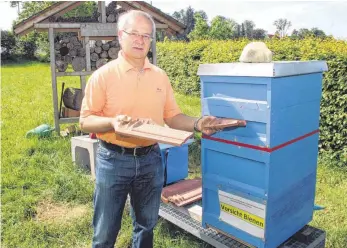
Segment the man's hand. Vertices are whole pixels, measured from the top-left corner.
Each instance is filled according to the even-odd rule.
[[[197,129],[202,132],[202,133],[207,135],[211,135],[223,129],[221,128],[220,128],[215,124],[219,124],[221,120],[213,116],[205,116],[198,120],[197,127]]]
[[[114,130],[121,129],[129,127],[128,126],[132,121],[131,117],[124,115],[119,115],[117,116],[111,120],[111,123],[114,129]]]
[[[128,116],[124,115],[119,115],[112,119],[112,126],[113,126],[115,130],[120,129],[129,129],[140,126],[144,124],[146,124],[159,125],[152,120],[153,119],[144,118],[140,118],[134,119]]]
[[[159,125],[151,119],[149,118],[139,118],[138,121],[139,121],[143,124],[144,124]]]
[[[197,126],[198,130],[200,130],[203,134],[207,135],[211,135],[217,132],[222,130],[227,127],[232,127],[236,128],[240,126],[245,126],[247,121],[229,119],[217,118],[213,116],[204,116],[198,121]]]

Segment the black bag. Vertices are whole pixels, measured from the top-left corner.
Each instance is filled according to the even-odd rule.
[[[63,102],[65,106],[65,107],[78,111],[80,111],[83,97],[82,90],[78,88],[66,88],[63,94]]]

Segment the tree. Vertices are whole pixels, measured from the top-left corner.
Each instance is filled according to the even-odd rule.
[[[293,39],[299,39],[299,34],[298,30],[294,29],[292,32],[291,36],[289,36]]]
[[[50,52],[49,49],[48,38],[48,34],[45,32],[38,33],[34,31],[29,33],[24,36],[17,38],[17,42],[16,53],[22,56],[30,59],[37,58],[41,59],[46,61],[49,57]],[[17,19],[14,24],[18,23],[34,15],[52,5],[58,2],[48,1],[32,1],[28,2],[22,2],[22,9]],[[82,17],[87,17],[92,16],[96,7],[96,2],[85,2],[73,10],[72,10],[64,14],[61,18]],[[10,6],[16,6],[14,2]]]
[[[235,29],[235,25],[236,27],[237,23],[231,19],[228,19],[222,16],[217,16],[212,19],[209,33],[209,37],[212,39],[223,40],[231,39],[234,35]]]
[[[319,29],[315,27],[310,29],[312,30],[311,31],[314,36],[320,38],[326,38],[326,35],[324,31]]]
[[[19,14],[17,21],[16,21],[17,23],[23,20],[28,18],[33,15],[56,3],[57,2],[49,1],[31,1],[29,2],[22,2],[22,10]]]
[[[291,22],[286,19],[284,19],[280,18],[280,19],[275,20],[273,24],[274,25],[275,25],[278,32],[281,38],[284,38],[282,37],[286,36],[288,30],[291,26],[292,25]]]
[[[208,39],[208,36],[210,28],[208,25],[207,20],[206,21],[200,13],[195,13],[194,17],[195,21],[195,26],[193,30],[188,34],[188,38],[192,40],[195,40]]]
[[[197,11],[196,13],[200,14],[201,17],[206,21],[208,21],[208,17],[205,11],[201,10]]]
[[[37,58],[36,53],[38,46],[43,51],[45,58],[48,58],[49,53],[48,38],[48,34],[43,32],[39,33],[35,31],[33,31],[25,35],[16,38],[16,47],[14,51],[16,55],[30,59],[34,59]],[[17,19],[13,23],[13,25],[22,21],[32,16],[50,6],[56,2],[44,1],[32,1],[30,2],[21,2],[22,7]],[[13,7],[19,6],[14,3],[10,5]]]
[[[93,17],[94,13],[97,9],[97,2],[91,1],[87,1],[85,2],[84,2],[80,5],[72,10],[66,13],[62,16],[63,18],[80,17]]]
[[[240,37],[246,37],[246,33],[244,23],[242,23],[241,26],[241,32]]]
[[[301,39],[303,39],[310,36],[313,36],[313,34],[309,29],[305,28],[300,28],[302,29],[299,29],[298,33],[298,37]]]
[[[267,31],[263,29],[259,29],[261,28],[257,29],[254,29],[252,35],[254,39],[260,40],[265,39],[265,38],[267,35]]]
[[[15,49],[16,44],[16,40],[15,37],[12,32],[8,31],[5,31],[1,30],[1,59],[4,60],[10,58],[12,54]]]
[[[241,37],[241,25],[237,24],[235,27],[234,37],[237,38]]]
[[[275,39],[280,39],[281,38],[280,35],[279,31],[276,31],[273,36],[272,38]]]
[[[315,27],[310,29],[304,28],[302,28],[298,30],[294,29],[292,33],[291,38],[296,39],[303,39],[307,37],[312,37],[323,38],[321,39],[327,38],[327,35],[321,30]]]
[[[245,20],[243,23],[244,27],[244,33],[245,37],[248,37],[246,38],[251,39],[253,34],[253,30],[255,26],[255,23],[253,21],[249,20]]]
[[[185,25],[186,25],[186,28],[184,32],[179,38],[182,39],[186,39],[188,34],[194,29],[195,24],[194,13],[195,13],[194,9],[189,6],[186,10],[182,9],[178,12],[179,11],[175,11],[172,16],[179,21]]]
[[[17,8],[17,13],[19,16],[20,10],[20,3],[22,2],[18,1],[10,1],[10,7],[15,8]]]
[[[202,18],[207,21],[207,14],[203,11],[202,10],[195,12],[195,10],[190,6],[186,8],[188,9],[182,9],[179,11],[175,11],[172,15],[174,18],[186,25],[186,28],[183,34],[180,35],[176,38],[181,39],[187,39],[188,34],[194,29],[195,25],[195,19],[194,17],[195,13],[199,13]]]

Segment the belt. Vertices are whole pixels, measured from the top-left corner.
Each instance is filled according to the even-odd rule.
[[[142,147],[129,148],[120,146],[110,143],[104,141],[100,139],[99,142],[99,144],[105,148],[124,154],[130,154],[134,156],[142,156],[148,154],[156,144],[150,146]]]

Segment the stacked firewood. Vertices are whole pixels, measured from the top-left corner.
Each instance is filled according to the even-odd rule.
[[[115,59],[119,56],[118,55],[120,48],[119,43],[117,39],[113,39],[115,40],[104,42],[100,40],[95,41],[95,42],[94,46],[90,48],[91,69],[94,70],[99,68],[111,60]]]
[[[85,57],[86,53],[82,43],[78,40],[77,36],[73,36],[67,37],[68,36],[60,38],[60,40],[55,42],[54,46],[55,50],[55,55],[56,69],[60,72],[65,72],[69,64],[72,64],[73,71],[83,71],[86,67],[86,61]]]
[[[69,37],[63,37],[56,41],[54,46],[55,48],[55,59],[56,69],[60,72],[65,72],[70,64],[72,65],[72,69],[77,72],[82,71],[86,69],[86,49],[84,45],[78,40],[77,36],[71,36]],[[98,40],[90,42],[90,53],[91,69],[95,70],[99,68],[111,60],[118,58],[118,53],[120,49],[118,39],[115,39],[111,41],[104,41]]]
[[[117,5],[116,1],[112,1],[106,8],[106,22],[109,23],[113,23],[117,22],[117,18],[119,14],[117,9]],[[99,9],[98,14],[98,21],[101,22],[102,22],[101,18],[101,14]]]

